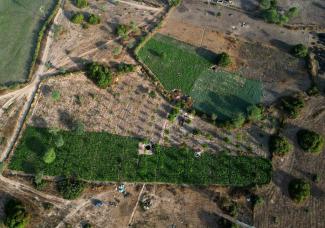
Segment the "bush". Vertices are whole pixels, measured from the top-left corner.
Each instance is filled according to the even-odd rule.
[[[79,134],[79,136],[84,134],[85,130],[84,128],[85,128],[83,123],[81,121],[77,121],[74,123],[73,130],[78,136]]]
[[[56,101],[58,101],[60,98],[60,92],[58,91],[53,91],[51,95],[53,100]]]
[[[300,97],[296,97],[290,96],[288,97],[282,98],[281,103],[283,110],[287,113],[289,118],[294,118],[298,117],[301,110],[304,106],[304,100]]]
[[[315,153],[319,153],[322,151],[324,144],[324,140],[323,136],[315,132],[308,130],[305,129],[298,131],[297,136],[299,146],[305,151],[308,152]]]
[[[262,119],[263,115],[263,111],[262,107],[256,105],[252,105],[247,108],[247,119],[250,121],[258,121]]]
[[[171,111],[168,115],[168,117],[167,117],[169,121],[174,121],[179,113],[180,111],[179,107],[173,107]]]
[[[114,56],[117,56],[121,54],[123,47],[120,45],[119,45],[115,47],[112,52]]]
[[[4,224],[9,228],[24,228],[27,224],[29,221],[29,215],[26,210],[24,205],[19,201],[14,199],[10,199],[5,205],[4,212],[5,210],[6,217],[4,221]]]
[[[291,50],[291,53],[296,57],[301,58],[305,58],[308,54],[308,49],[305,45],[301,44],[296,44],[298,45],[294,45]]]
[[[292,146],[286,138],[278,135],[272,135],[269,142],[270,153],[271,151],[272,155],[283,156],[287,154],[292,151]]]
[[[292,7],[286,12],[286,16],[290,19],[294,17],[298,16],[299,12],[299,9],[296,7]]]
[[[57,135],[55,138],[55,144],[57,148],[58,146],[58,148],[63,146],[64,144],[64,140],[62,135]]]
[[[38,172],[35,174],[34,181],[35,188],[38,190],[43,190],[46,185],[46,183],[43,179],[43,175],[44,176],[42,171],[40,172]]]
[[[81,13],[76,13],[72,16],[71,21],[72,22],[76,24],[81,24],[84,20],[84,15]]]
[[[120,63],[119,65],[118,63],[117,70],[119,73],[126,73],[133,72],[135,68],[134,65],[125,63]]]
[[[123,24],[119,24],[116,29],[116,34],[120,37],[124,38],[122,39],[126,38],[129,30],[129,26]]]
[[[305,181],[301,179],[293,179],[289,184],[288,189],[290,197],[296,202],[299,203],[304,201],[309,197],[311,193],[311,189],[310,184]]]
[[[59,192],[63,197],[65,199],[69,199],[69,200],[78,198],[80,196],[84,189],[84,183],[77,179],[70,177],[71,178],[64,177],[62,180],[57,183],[57,187]]]
[[[112,77],[111,72],[107,66],[102,65],[98,63],[92,62],[94,63],[91,63],[86,66],[87,70],[87,75],[97,86],[101,88],[105,88],[109,86],[110,85],[112,81]]]
[[[273,8],[269,8],[271,9],[264,10],[262,13],[262,15],[265,21],[269,23],[278,23],[279,21],[279,15],[277,10]]]
[[[308,95],[309,96],[316,96],[320,94],[320,92],[317,86],[315,84],[311,86],[306,92]]]
[[[46,152],[43,157],[43,161],[48,164],[52,163],[52,161],[53,163],[56,157],[55,150],[54,148],[49,148]]]
[[[180,4],[181,0],[168,0],[169,5],[173,7],[174,6],[176,6]]]
[[[243,126],[246,120],[244,114],[242,113],[237,113],[239,114],[235,115],[231,121],[231,127],[234,128],[239,128]]]
[[[271,7],[271,3],[270,0],[260,0],[259,6],[261,7],[259,8],[265,9],[269,9]]]
[[[90,16],[88,18],[88,23],[94,25],[101,23],[99,22],[101,21],[99,16],[94,14],[90,14]]]
[[[220,65],[222,67],[226,67],[230,65],[231,64],[231,60],[229,55],[227,53],[223,52],[220,55],[219,53],[218,60],[218,65]]]
[[[88,6],[88,1],[86,0],[75,0],[75,5],[79,8],[83,8],[87,6]]]

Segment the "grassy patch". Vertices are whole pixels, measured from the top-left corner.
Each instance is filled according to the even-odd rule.
[[[191,92],[190,95],[193,99],[195,108],[202,112],[206,113],[210,115],[214,114],[218,115],[218,119],[225,120],[232,118],[238,113],[245,113],[248,107],[261,102],[262,90],[262,85],[260,81],[247,79],[236,74],[220,71],[216,72],[209,70],[202,73],[202,74],[195,83]]]
[[[205,152],[200,158],[195,158],[192,150],[178,148],[157,146],[155,154],[151,156],[143,155],[138,155],[137,151],[138,147],[139,139],[115,135],[102,132],[101,133],[91,132],[82,135],[78,135],[73,132],[63,131],[59,133],[64,137],[65,144],[61,147],[56,149],[56,158],[54,162],[50,164],[46,164],[41,160],[47,148],[53,146],[52,138],[47,129],[28,127],[27,128],[9,164],[9,168],[15,170],[20,170],[29,173],[34,173],[39,170],[44,171],[44,174],[53,176],[64,175],[68,176],[75,175],[81,178],[90,180],[142,182],[184,183],[193,184],[216,184],[236,186],[246,186],[256,184],[264,184],[270,181],[272,167],[270,161],[262,158],[240,156],[236,157],[232,156],[216,156]]]
[[[166,89],[170,91],[174,89],[179,89],[186,94],[190,92],[194,83],[203,70],[207,69],[216,62],[217,55],[206,50],[194,47],[169,37],[158,34],[151,38],[141,50],[137,53],[142,62],[145,63],[158,78]]]
[[[38,32],[52,9],[56,1],[48,0],[32,0],[34,1],[21,0],[13,1],[5,0],[0,2],[0,7],[1,11],[0,18],[0,37],[1,42],[0,45],[0,84],[7,84],[25,81],[28,75],[33,59],[33,55],[36,48],[38,36]]]

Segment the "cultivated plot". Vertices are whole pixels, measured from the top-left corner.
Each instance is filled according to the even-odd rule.
[[[194,107],[202,112],[209,114],[209,115],[216,114],[218,118],[223,120],[232,118],[235,115],[239,113],[245,113],[247,109],[250,105],[258,104],[261,100],[262,94],[262,84],[260,81],[247,79],[239,75],[223,71],[215,72],[211,70],[202,73],[195,83],[189,95],[193,98],[194,103]]]

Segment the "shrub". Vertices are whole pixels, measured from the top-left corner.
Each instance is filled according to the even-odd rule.
[[[72,16],[71,21],[72,22],[76,24],[81,24],[84,20],[84,15],[81,13],[76,13]]]
[[[254,194],[252,198],[252,203],[253,207],[255,207],[259,205],[262,205],[264,202],[264,198],[258,195],[256,195]]]
[[[4,212],[5,210],[6,217],[4,221],[4,224],[9,228],[24,228],[27,224],[29,221],[29,217],[30,217],[26,210],[24,205],[19,201],[14,199],[10,199],[5,205]]]
[[[283,156],[292,151],[292,146],[286,138],[278,135],[272,135],[269,142],[269,148],[272,155]]]
[[[69,199],[69,200],[78,198],[80,196],[84,189],[84,183],[79,180],[75,178],[71,177],[70,178],[64,177],[62,180],[57,183],[57,187],[59,192],[63,197],[65,199]]]
[[[88,6],[88,1],[86,0],[75,0],[75,5],[79,8],[83,8],[87,6]]]
[[[116,29],[116,33],[119,37],[126,38],[129,30],[129,26],[123,24],[119,24]]]
[[[318,88],[314,83],[306,92],[308,95],[309,96],[316,96],[320,94],[320,92]]]
[[[294,118],[298,117],[301,110],[304,106],[304,100],[300,97],[289,96],[289,97],[282,98],[281,103],[283,110],[288,114],[289,118]]]
[[[266,22],[271,23],[278,23],[279,19],[279,15],[276,9],[272,8],[270,9],[265,10],[262,12],[262,16]]]
[[[294,17],[298,16],[299,12],[299,9],[296,7],[292,7],[286,12],[286,16],[290,19]]]
[[[296,44],[298,45],[294,45],[291,50],[291,53],[296,57],[301,58],[305,58],[308,54],[308,49],[305,45],[301,44]]]
[[[87,75],[97,86],[101,88],[105,88],[109,86],[110,85],[112,81],[112,77],[111,72],[107,66],[102,65],[98,63],[92,62],[94,63],[91,63],[86,66],[87,70]]]
[[[232,118],[231,123],[231,127],[234,128],[239,128],[243,126],[245,122],[246,118],[245,120],[245,117],[243,113],[239,113],[237,114]]]
[[[180,4],[181,0],[168,0],[169,5],[173,7],[174,6],[176,6]]]
[[[63,146],[64,144],[64,140],[62,135],[57,135],[55,138],[55,144],[57,148],[58,146],[58,148]]]
[[[305,181],[301,179],[293,179],[289,184],[288,189],[290,197],[295,201],[295,202],[300,203],[304,201],[309,197],[311,193],[311,189],[310,184]]]
[[[52,161],[53,163],[56,157],[55,150],[54,148],[49,148],[46,152],[43,157],[43,161],[48,164],[52,163]]]
[[[58,101],[60,98],[60,92],[58,91],[53,91],[51,95],[53,100],[56,101]]]
[[[81,121],[77,121],[74,123],[73,130],[77,135],[83,135],[85,131],[84,127],[85,128],[83,123]]]
[[[121,54],[123,47],[120,45],[119,45],[115,47],[112,52],[114,56],[117,56]]]
[[[219,53],[218,60],[218,65],[220,65],[222,67],[226,67],[230,65],[231,64],[231,60],[229,55],[227,53],[223,52],[220,55]]]
[[[100,17],[99,16],[94,14],[90,14],[90,16],[88,18],[88,23],[93,25],[101,23],[100,22]]]
[[[169,121],[174,121],[179,113],[180,111],[179,107],[173,107],[171,111],[168,115],[168,117],[167,117]]]
[[[265,9],[269,9],[271,7],[271,3],[270,0],[260,0],[259,6],[261,7],[259,8]]]
[[[34,181],[35,188],[38,190],[43,190],[46,185],[46,183],[43,179],[43,172],[41,171],[42,172],[38,172],[35,174]]]
[[[135,68],[135,66],[131,64],[124,63],[120,63],[119,65],[118,63],[117,70],[120,73],[126,73],[133,72]]]
[[[303,129],[299,131],[298,130],[297,137],[299,146],[305,151],[308,152],[315,153],[319,153],[322,151],[324,144],[324,140],[323,136],[315,132],[309,130]]]
[[[258,121],[262,119],[263,115],[263,111],[262,107],[256,105],[252,105],[247,108],[247,119],[250,121]]]

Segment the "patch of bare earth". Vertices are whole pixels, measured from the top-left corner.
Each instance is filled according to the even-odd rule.
[[[139,9],[133,6],[122,3],[114,4],[109,1],[100,0],[100,1],[91,0],[88,7],[82,10],[85,14],[94,14],[99,15],[101,19],[101,23],[97,25],[90,25],[87,27],[77,24],[73,24],[70,20],[73,14],[81,10],[77,8],[70,1],[66,1],[62,12],[58,18],[57,23],[54,27],[56,31],[54,34],[54,41],[51,46],[48,61],[54,66],[49,68],[52,71],[80,67],[84,62],[89,60],[103,62],[108,64],[122,61],[131,62],[135,61],[127,54],[126,46],[131,47],[135,44],[135,40],[143,32],[148,30],[152,23],[156,23],[160,16],[161,12]],[[116,29],[119,24],[125,24],[130,25],[131,21],[138,27],[137,31],[123,41],[117,40]]]
[[[107,89],[99,89],[81,73],[70,76],[50,79],[42,83],[40,91],[39,99],[28,124],[40,127],[56,127],[64,129],[70,129],[74,121],[78,120],[84,123],[87,131],[106,131],[116,134],[143,137],[151,139],[156,142],[159,141],[166,119],[169,109],[169,104],[159,95],[155,91],[156,97],[150,97],[149,93],[155,90],[154,86],[146,79],[142,73],[132,73],[124,75],[118,77],[118,81]],[[54,90],[60,92],[60,99],[56,102],[51,95]]]

